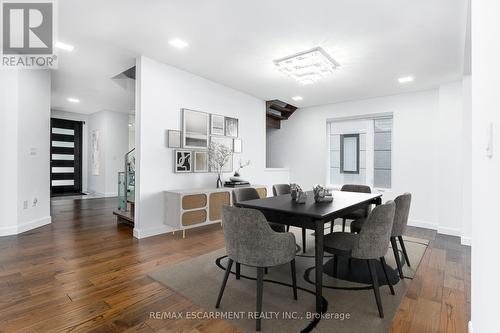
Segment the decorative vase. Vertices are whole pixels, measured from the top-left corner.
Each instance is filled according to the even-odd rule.
[[[217,188],[221,188],[223,185],[221,178],[221,174],[219,172],[217,180]]]

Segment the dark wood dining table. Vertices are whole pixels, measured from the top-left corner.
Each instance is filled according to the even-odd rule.
[[[328,203],[316,203],[312,192],[308,192],[306,203],[300,204],[292,201],[290,194],[240,202],[235,206],[255,209],[261,211],[265,216],[268,221],[314,230],[315,240],[315,276],[316,312],[321,314],[322,310],[323,264],[324,244],[323,245],[325,223],[331,222],[347,214],[371,204],[380,205],[382,201],[381,194],[372,194],[338,191],[333,191],[333,201]]]

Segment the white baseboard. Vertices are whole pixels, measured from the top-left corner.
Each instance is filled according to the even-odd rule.
[[[464,245],[468,246],[472,246],[472,238],[470,237],[462,236],[461,239],[461,244]]]
[[[426,221],[417,220],[413,219],[409,219],[408,221],[408,225],[417,227],[429,229],[433,230],[437,230],[438,229],[438,225],[435,223],[430,222]]]
[[[455,228],[442,227],[438,227],[437,230],[438,233],[448,235],[460,237],[462,235],[460,230]]]
[[[174,231],[172,227],[164,225],[164,226],[146,229],[142,229],[134,228],[133,231],[133,236],[138,239],[141,239],[158,235]]]
[[[4,228],[0,228],[0,236],[4,236],[15,235],[46,225],[51,223],[51,216],[47,216],[42,218],[23,223],[19,225]]]
[[[409,219],[408,225],[427,229],[436,230],[438,233],[452,236],[456,236],[461,238],[461,244],[463,245],[472,246],[472,238],[470,237],[463,236],[460,230],[455,228],[440,227],[438,224],[426,221],[417,220],[413,219]]]

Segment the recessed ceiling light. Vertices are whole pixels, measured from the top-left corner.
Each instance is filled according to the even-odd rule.
[[[75,46],[71,45],[61,42],[56,42],[55,45],[55,47],[69,52],[73,51],[74,47]]]
[[[291,98],[295,101],[299,101],[303,100],[303,97],[299,96],[295,96]]]
[[[76,98],[70,97],[66,99],[68,100],[66,101],[73,103],[80,103],[80,100]]]
[[[402,77],[398,79],[399,83],[406,83],[411,82],[415,79],[411,76],[406,76],[408,77]]]
[[[181,39],[177,38],[175,38],[171,40],[170,39],[169,44],[177,48],[181,49],[187,47],[189,44],[185,41]]]
[[[273,61],[276,67],[283,73],[288,76],[305,85],[315,83],[320,79],[333,73],[333,71],[339,67],[339,64],[332,58],[320,47],[315,48],[307,51],[301,52],[291,56],[286,57]]]

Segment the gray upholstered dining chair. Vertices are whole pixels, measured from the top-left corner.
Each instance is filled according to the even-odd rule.
[[[257,210],[226,206],[222,206],[222,219],[224,227],[224,236],[226,251],[228,258],[228,263],[223,280],[216,304],[216,308],[219,308],[224,291],[233,262],[257,268],[257,288],[256,313],[262,313],[263,282],[264,268],[290,263],[291,269],[293,292],[293,296],[296,301],[297,293],[295,263],[295,236],[291,233],[279,233],[272,230],[263,214]],[[256,330],[260,332],[261,326],[261,318],[256,319]]]
[[[273,185],[273,195],[276,196],[290,194],[291,192],[291,188],[289,184],[277,184]],[[306,229],[302,227],[302,250],[304,254],[306,251]],[[288,226],[287,224],[286,231],[288,232],[290,228],[289,224]]]
[[[398,239],[406,262],[410,268],[410,263],[403,238],[407,226],[411,201],[411,193],[405,193],[395,198],[396,209],[395,213],[394,222],[390,239],[391,244],[394,254],[399,274],[401,279],[404,278],[400,256],[396,239]],[[362,229],[366,219],[359,219],[351,223],[351,232],[359,233]]]
[[[372,281],[372,285],[380,317],[384,318],[383,308],[380,297],[378,277],[375,264],[379,259],[381,264],[391,292],[394,296],[394,289],[389,278],[384,257],[388,250],[390,238],[394,220],[396,205],[392,200],[386,203],[376,207],[372,210],[359,234],[343,232],[336,232],[326,235],[324,239],[324,247],[325,251],[333,254],[334,266],[334,272],[336,266],[337,256],[366,260],[367,262]]]
[[[366,218],[370,211],[371,207],[367,206],[366,208],[361,208],[346,215],[341,218],[343,219],[342,226],[342,230],[344,233],[346,224],[346,220],[356,220],[362,218]],[[364,185],[350,184],[346,184],[342,186],[341,191],[351,192],[366,193],[371,193],[371,187]],[[332,223],[330,232],[333,232],[333,221]]]

